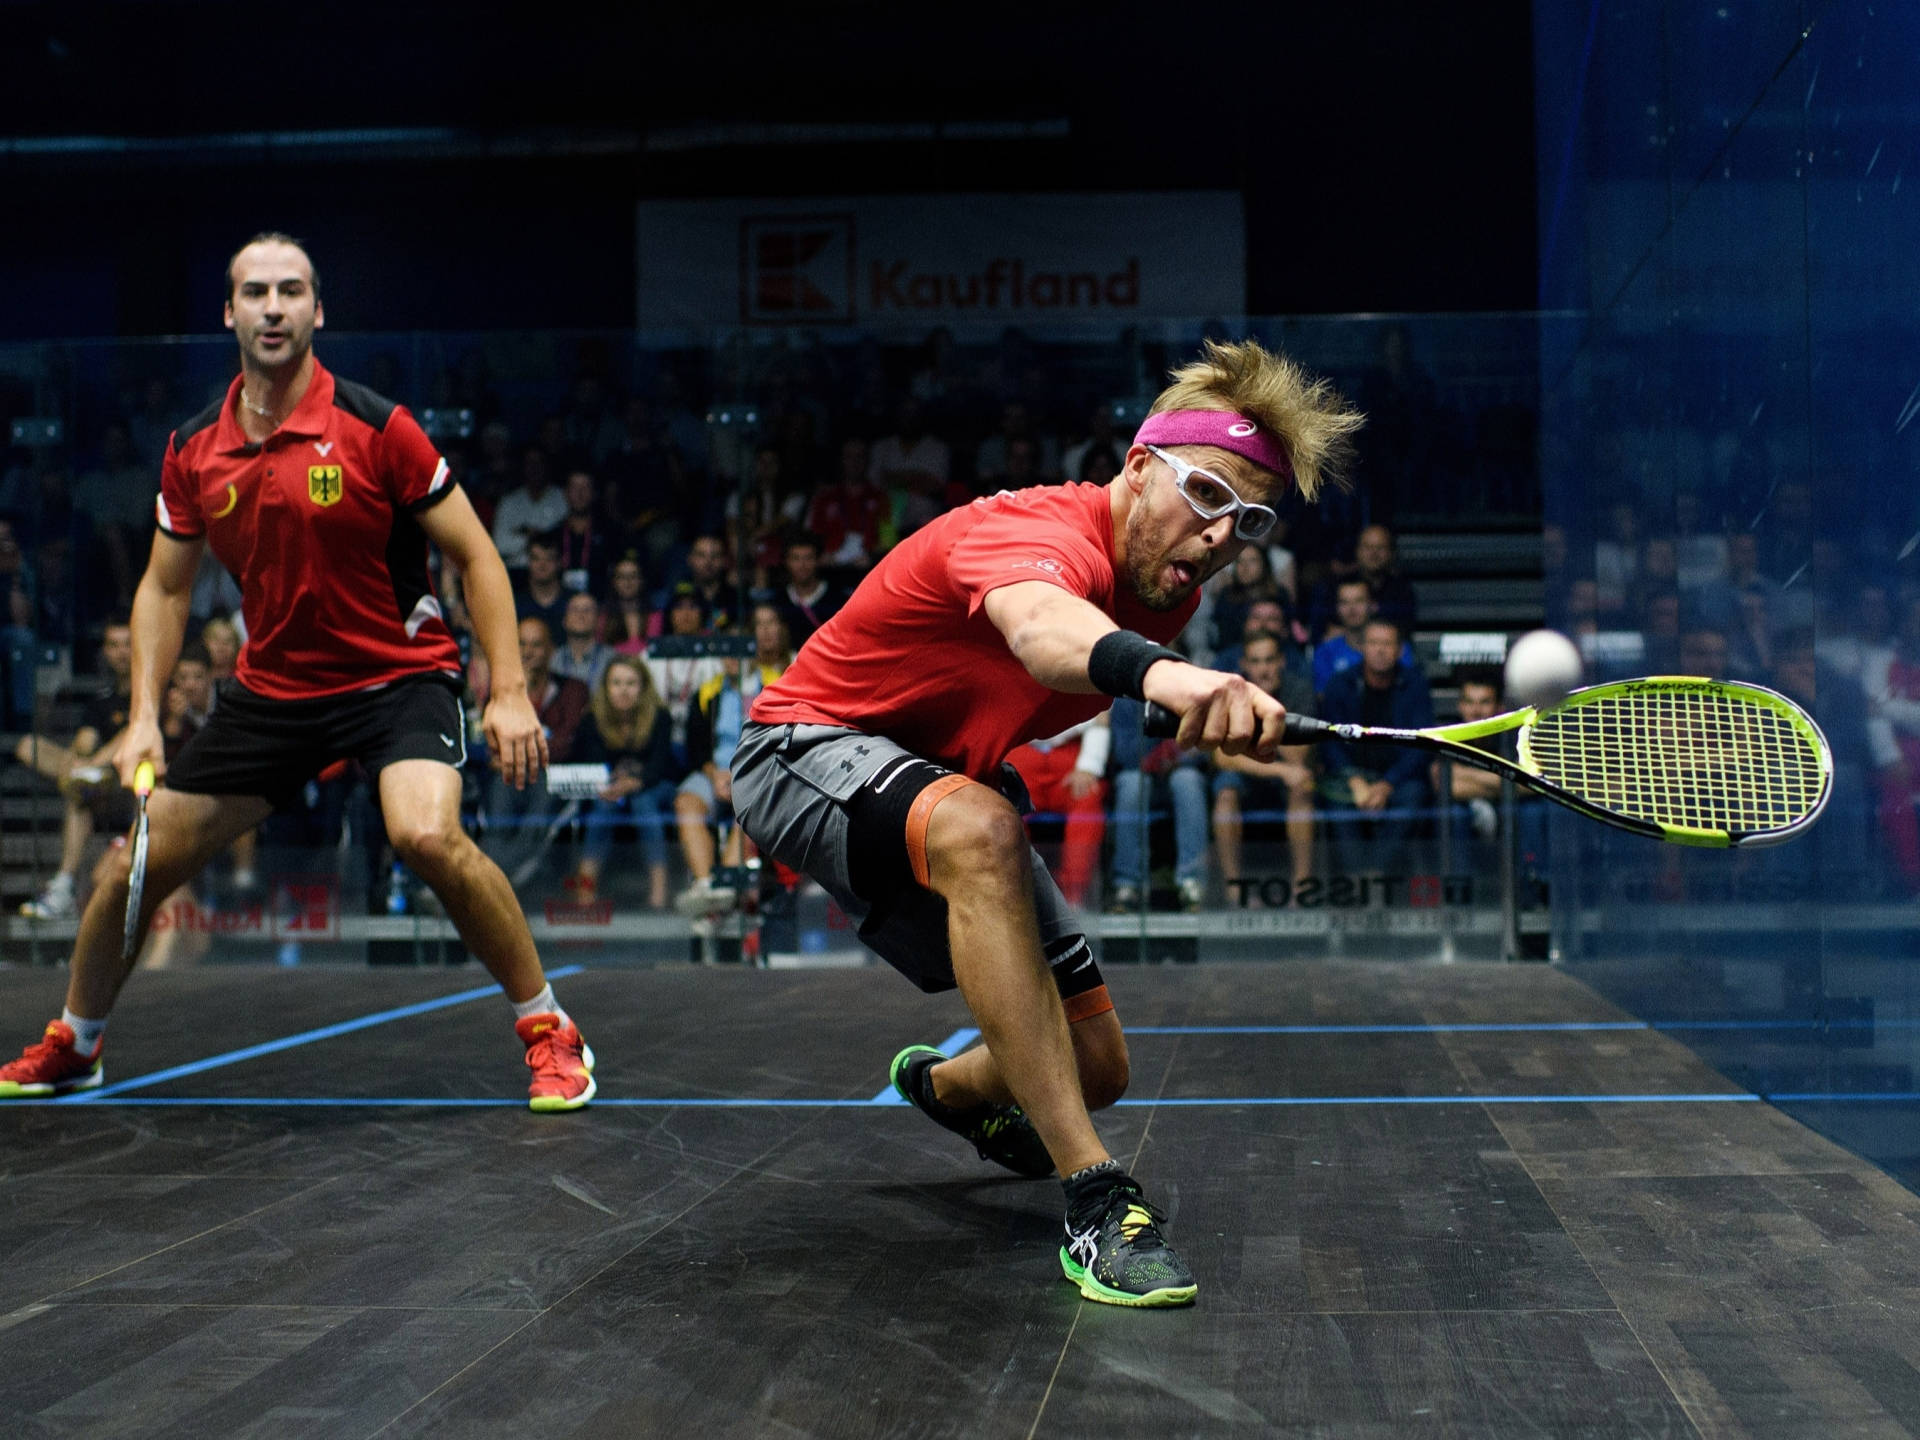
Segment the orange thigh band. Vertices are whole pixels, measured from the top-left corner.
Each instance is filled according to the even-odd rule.
[[[923,789],[914,800],[908,813],[905,829],[905,840],[912,876],[919,885],[930,888],[926,846],[927,834],[933,810],[941,800],[963,786],[978,783],[963,775],[949,774],[936,780]]]

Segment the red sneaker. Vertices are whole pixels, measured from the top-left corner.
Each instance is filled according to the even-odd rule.
[[[43,1040],[26,1048],[20,1058],[0,1067],[0,1099],[48,1096],[98,1087],[103,1081],[102,1057],[103,1045],[89,1059],[75,1050],[76,1036],[72,1028],[57,1018],[47,1024]]]
[[[567,1111],[584,1107],[598,1091],[593,1077],[594,1055],[571,1020],[563,1024],[555,1013],[547,1012],[520,1018],[514,1029],[527,1047],[526,1064],[534,1072],[530,1087],[530,1109],[537,1111]]]

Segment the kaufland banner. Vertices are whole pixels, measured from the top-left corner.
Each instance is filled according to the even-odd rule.
[[[1101,321],[1240,315],[1245,307],[1245,248],[1241,197],[1232,191],[1120,194],[898,196],[832,199],[653,201],[638,206],[638,325],[645,330],[737,326],[1037,325],[1056,320]]]

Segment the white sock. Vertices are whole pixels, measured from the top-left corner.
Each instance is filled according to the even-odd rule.
[[[563,1026],[570,1023],[570,1018],[557,1002],[549,982],[540,993],[528,1000],[513,1005],[516,1021],[535,1014],[550,1013],[557,1015]]]
[[[56,873],[50,880],[47,887],[49,893],[62,891],[72,893],[75,883],[75,876],[71,873],[62,871]]]
[[[98,1052],[107,1023],[105,1019],[94,1020],[81,1018],[63,1006],[62,1020],[75,1032],[75,1048],[78,1053],[89,1056]]]

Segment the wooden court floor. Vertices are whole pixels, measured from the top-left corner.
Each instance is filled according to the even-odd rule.
[[[531,1115],[507,1012],[480,972],[228,969],[136,976],[109,1032],[107,1088],[91,1100],[0,1106],[0,1437],[557,1437],[1502,1436],[1902,1436],[1920,1429],[1920,1199],[1550,968],[1347,963],[1110,969],[1133,1050],[1134,1089],[1100,1128],[1164,1206],[1202,1287],[1193,1309],[1140,1314],[1086,1303],[1058,1276],[1059,1186],[1004,1176],[910,1109],[879,1098],[896,1048],[949,1038],[968,1024],[957,997],[922,997],[887,971],[598,970],[556,982],[598,1053],[602,1103],[571,1117]],[[59,972],[0,968],[8,1050],[58,1010]]]

